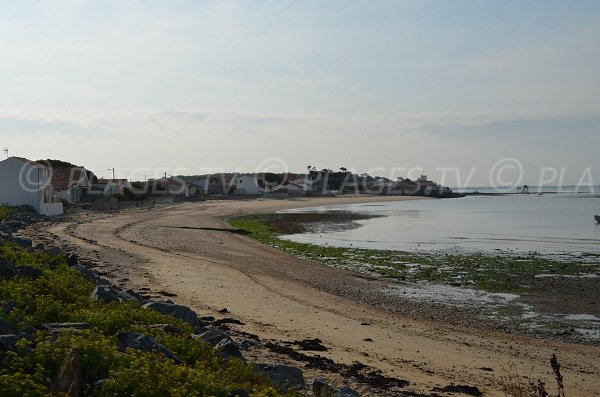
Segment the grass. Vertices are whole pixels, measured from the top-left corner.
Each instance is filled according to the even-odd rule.
[[[528,290],[522,281],[540,274],[573,275],[584,273],[593,270],[594,264],[571,261],[559,261],[541,257],[536,254],[521,256],[503,254],[493,255],[481,253],[463,254],[437,253],[418,253],[399,251],[322,246],[285,240],[280,237],[286,232],[277,228],[277,215],[256,215],[230,219],[231,225],[248,233],[250,237],[263,243],[283,250],[295,256],[323,264],[407,281],[426,281],[473,288],[496,292],[522,292]]]
[[[14,351],[0,352],[0,396],[51,396],[49,386],[65,357],[75,348],[82,356],[83,379],[86,395],[99,396],[228,396],[233,389],[245,389],[256,397],[280,396],[272,384],[262,375],[253,371],[252,367],[236,359],[223,361],[217,357],[211,345],[190,337],[191,327],[170,316],[164,316],[133,303],[99,303],[88,298],[95,286],[84,280],[78,272],[65,264],[63,259],[38,252],[30,252],[0,239],[0,257],[10,260],[18,267],[28,265],[42,270],[43,276],[35,280],[19,276],[0,280],[0,306],[12,299],[17,305],[9,312],[0,311],[1,318],[28,332],[34,327],[41,330],[44,322],[80,322],[92,324],[90,329],[75,333],[66,331],[54,336],[43,330],[33,333],[33,340],[21,339]],[[119,352],[116,334],[120,330],[142,332],[154,338],[185,362],[179,366],[159,353],[145,353],[129,349],[124,352]],[[149,329],[146,324],[173,324],[185,331],[183,336],[170,334],[158,329]],[[101,387],[94,388],[92,383],[105,378]]]
[[[16,211],[14,210],[16,209],[7,207],[3,206],[0,206],[0,222],[7,218],[5,217],[12,212]]]

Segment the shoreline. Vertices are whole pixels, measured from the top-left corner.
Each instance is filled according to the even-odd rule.
[[[324,267],[300,260],[239,235],[215,230],[185,229],[181,227],[226,228],[225,219],[252,213],[266,213],[282,209],[356,202],[367,197],[326,199],[231,201],[189,204],[108,214],[79,214],[58,222],[48,222],[33,233],[42,240],[52,233],[66,245],[88,255],[89,265],[103,271],[121,285],[156,292],[163,290],[176,295],[173,300],[203,312],[217,313],[220,308],[227,307],[232,315],[246,323],[241,329],[265,339],[281,341],[319,337],[330,349],[324,356],[345,364],[360,361],[389,375],[411,381],[410,391],[427,392],[454,382],[476,385],[486,390],[486,395],[502,396],[497,379],[509,372],[501,367],[515,361],[518,373],[544,376],[549,355],[557,348],[564,367],[571,377],[580,396],[600,389],[585,373],[600,373],[600,349],[511,335],[490,331],[450,326],[435,321],[417,320],[381,311],[336,294],[309,287],[308,281],[328,282],[345,292],[371,288],[379,281],[357,276],[353,273]],[[483,371],[479,368],[492,366],[495,372]],[[371,197],[369,201],[381,201],[382,197]]]

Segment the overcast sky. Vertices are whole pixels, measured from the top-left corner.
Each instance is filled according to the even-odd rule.
[[[461,176],[446,170],[445,185],[463,184],[471,173],[470,185],[490,185],[489,171],[523,169],[523,183],[536,184],[542,172],[551,183],[546,167],[564,168],[565,183],[579,183],[589,166],[594,184],[600,183],[600,1],[281,1],[102,1],[2,1],[0,11],[0,147],[9,147],[10,154],[31,158],[56,158],[80,164],[106,177],[108,167],[140,175],[191,174],[220,170],[276,170],[285,164],[289,171],[303,171],[308,164],[323,168],[345,168],[382,175],[413,176],[421,171],[441,180],[444,168],[459,167]],[[514,167],[506,162],[495,164],[506,157],[519,160]],[[510,172],[495,180],[512,182]],[[141,178],[121,172],[122,177]]]

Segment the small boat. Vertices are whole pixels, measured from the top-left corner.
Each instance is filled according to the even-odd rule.
[[[594,218],[597,224],[598,222],[600,225],[600,215],[595,215]]]

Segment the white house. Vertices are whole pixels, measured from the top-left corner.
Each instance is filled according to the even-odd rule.
[[[263,193],[263,188],[259,186],[257,175],[237,175],[235,178],[235,189],[234,194],[249,195],[259,195]]]
[[[92,193],[101,194],[107,197],[112,196],[116,194],[123,194],[125,189],[132,187],[130,183],[127,179],[99,179],[96,184],[92,184]]]
[[[52,216],[63,214],[63,206],[61,202],[53,202],[53,192],[50,177],[50,170],[47,166],[24,158],[16,157],[12,157],[0,162],[0,204],[11,206],[29,205],[42,215]]]

